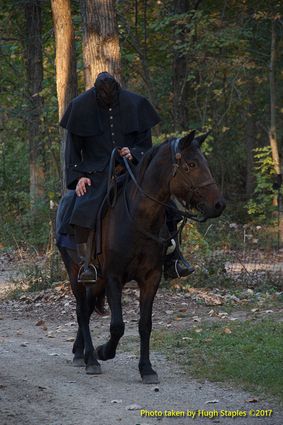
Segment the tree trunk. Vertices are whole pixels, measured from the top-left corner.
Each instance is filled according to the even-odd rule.
[[[275,74],[276,47],[276,28],[275,30],[276,21],[272,19],[271,28],[271,46],[270,65],[269,69],[270,91],[270,126],[269,139],[272,151],[272,155],[274,167],[276,174],[281,174],[280,166],[279,149],[278,144],[276,122],[276,97]]]
[[[282,179],[281,174],[281,170],[279,152],[279,144],[277,136],[276,108],[276,93],[275,72],[276,50],[276,20],[272,18],[271,27],[271,42],[270,65],[269,70],[270,92],[270,124],[269,139],[271,147],[272,153],[273,163],[275,171],[280,180]],[[279,184],[278,193],[278,197],[274,201],[278,208],[278,244],[280,247],[283,246],[283,215],[282,196],[280,192],[280,186]]]
[[[77,85],[76,64],[75,47],[73,26],[72,21],[70,0],[51,0],[51,3],[53,18],[55,33],[56,49],[56,80],[58,104],[59,120],[61,119],[69,103],[77,94]],[[64,161],[64,157],[66,141],[66,131],[60,128],[61,146],[62,191],[64,191],[66,184]]]
[[[83,23],[83,50],[84,66],[85,84],[87,89],[92,87],[96,79],[98,73],[106,71],[113,75],[119,82],[121,73],[120,54],[120,49],[115,7],[115,0],[80,0],[80,4]]]
[[[188,119],[188,108],[187,104],[188,94],[188,82],[187,84],[188,65],[187,56],[178,50],[174,50],[173,77],[173,105],[174,127],[176,131],[188,129],[189,124]],[[187,13],[190,9],[188,0],[174,0],[174,13],[175,15]],[[184,44],[186,37],[186,29],[184,23],[177,23],[175,26],[175,41]]]
[[[31,0],[24,4],[26,31],[25,43],[26,57],[27,86],[29,103],[28,120],[27,125],[28,131],[30,174],[30,197],[31,209],[35,208],[38,201],[43,197],[44,191],[44,171],[41,158],[43,149],[41,127],[40,126],[43,102],[40,93],[42,89],[43,71],[42,46],[41,34],[42,30],[41,13],[41,6],[39,0]]]
[[[174,125],[175,131],[186,130],[189,128],[189,110],[188,103],[190,92],[190,87],[187,79],[189,71],[189,65],[188,54],[183,52],[179,49],[175,49],[174,52],[173,75],[173,107]],[[186,14],[189,12],[195,12],[198,8],[202,0],[174,0],[174,9],[173,11],[174,15],[181,15]],[[187,25],[182,22],[183,18],[181,18],[181,22],[177,22],[174,26],[174,30],[175,46],[184,45],[187,41],[187,36],[188,30]]]
[[[252,195],[255,183],[254,170],[254,154],[253,150],[257,144],[255,143],[256,137],[256,110],[254,100],[255,86],[254,82],[254,78],[252,78],[248,84],[247,90],[248,94],[249,102],[247,110],[246,129],[246,146],[247,150],[246,173],[246,194],[248,198]]]

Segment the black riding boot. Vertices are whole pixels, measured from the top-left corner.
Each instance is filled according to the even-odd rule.
[[[91,263],[92,249],[93,235],[93,231],[90,231],[89,236],[88,234],[87,242],[79,243],[76,244],[78,257],[79,257],[80,267],[78,275],[78,283],[95,283],[97,280],[97,270],[95,266]]]
[[[174,250],[170,253],[165,256],[164,267],[164,279],[173,279],[187,276],[195,271],[188,261],[184,258],[180,250],[178,241],[176,236],[176,238],[171,240],[171,245]]]
[[[180,233],[171,239],[171,245],[168,247],[164,262],[164,275],[165,279],[173,279],[187,276],[194,272],[194,268],[189,264],[183,256],[180,249],[179,238]],[[177,233],[178,223],[182,220],[182,216],[175,210],[168,208],[166,210],[166,221],[167,227],[169,234],[173,235]],[[176,203],[172,200],[168,201],[168,205],[176,209],[177,207]]]

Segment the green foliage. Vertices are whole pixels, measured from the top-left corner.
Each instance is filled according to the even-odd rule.
[[[259,222],[270,222],[274,219],[273,214],[277,208],[274,204],[274,199],[276,199],[276,191],[272,187],[273,182],[271,177],[275,174],[270,147],[267,146],[262,148],[257,148],[254,150],[255,154],[255,167],[256,185],[253,196],[247,204],[247,208],[249,215],[250,215]]]
[[[270,3],[262,2],[232,1],[228,8],[218,1],[200,2],[196,11],[186,1],[185,10],[177,10],[175,1],[165,0],[154,2],[137,1],[137,16],[131,0],[117,2],[119,30],[122,56],[122,83],[129,89],[147,96],[157,109],[161,117],[161,123],[154,131],[156,142],[163,141],[171,135],[182,135],[194,128],[200,132],[213,129],[203,147],[214,175],[228,201],[226,213],[233,220],[246,221],[252,218],[261,222],[270,219],[273,210],[270,171],[263,170],[264,164],[256,166],[256,190],[251,200],[247,205],[246,188],[247,172],[252,165],[248,162],[246,138],[249,124],[254,126],[252,137],[256,148],[262,147],[267,141],[265,128],[269,128],[269,83],[268,66],[270,54],[270,19],[279,16],[281,5],[278,0]],[[16,0],[8,0],[3,3],[0,14],[2,25],[0,92],[0,166],[1,226],[0,243],[9,244],[26,240],[33,244],[42,245],[48,241],[49,213],[49,197],[57,201],[60,195],[60,138],[58,132],[58,120],[55,67],[55,43],[50,2],[41,2],[43,17],[43,39],[44,79],[41,95],[43,102],[40,143],[42,165],[45,173],[44,195],[38,206],[37,218],[30,212],[29,187],[29,149],[27,142],[30,107],[27,90],[25,39],[25,15]],[[73,2],[72,10],[76,41],[77,65],[80,92],[84,91],[81,19],[78,2]],[[278,100],[283,97],[282,53],[283,49],[282,29],[278,20],[277,32],[276,87]],[[283,111],[278,108],[277,119],[278,140],[282,140]],[[186,112],[186,121],[180,126],[176,112],[178,101]],[[182,72],[176,81],[178,65]]]

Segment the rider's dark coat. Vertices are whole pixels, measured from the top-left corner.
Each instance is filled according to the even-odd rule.
[[[96,216],[106,192],[107,175],[110,156],[114,147],[129,147],[134,159],[139,161],[145,151],[152,146],[151,135],[151,128],[159,122],[160,118],[150,103],[143,97],[125,90],[120,89],[118,102],[109,108],[100,107],[96,100],[94,87],[74,99],[68,107],[60,123],[62,127],[68,130],[65,155],[66,177],[68,189],[75,189],[78,179],[83,176],[91,178],[92,185],[87,188],[87,193],[83,196],[77,198],[75,191],[68,223],[91,228],[95,228]]]

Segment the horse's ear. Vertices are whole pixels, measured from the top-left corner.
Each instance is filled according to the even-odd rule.
[[[202,144],[211,132],[211,130],[206,133],[202,135],[195,138],[196,141],[199,145],[200,147]]]
[[[181,150],[185,149],[186,148],[191,144],[194,139],[195,133],[195,129],[188,134],[180,139],[180,145],[179,145]]]

